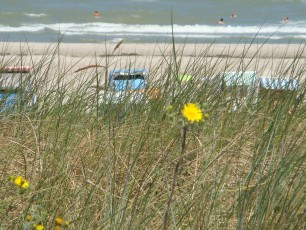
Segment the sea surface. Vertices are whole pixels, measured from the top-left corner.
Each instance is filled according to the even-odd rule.
[[[144,42],[151,43],[171,41],[172,37],[178,42],[193,43],[306,43],[306,0],[0,0],[0,41],[35,42],[75,42],[86,43],[117,42],[124,38],[127,43],[139,43]],[[220,26],[218,22],[222,17],[225,23]],[[92,14],[97,10],[101,15],[96,17]],[[288,23],[283,21],[283,17],[289,17]],[[233,11],[236,15],[235,19],[231,17]]]

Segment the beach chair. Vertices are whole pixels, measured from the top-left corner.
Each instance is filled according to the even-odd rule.
[[[129,90],[141,90],[145,89],[148,72],[146,69],[122,69],[118,70],[114,70],[110,71],[108,80],[109,88],[114,90],[117,92]]]
[[[224,84],[229,87],[234,86],[247,86],[251,87],[255,86],[256,82],[256,72],[254,71],[243,71],[245,72],[239,71],[235,71],[231,72],[225,72],[221,74],[221,77]]]
[[[240,104],[246,100],[251,98],[254,94],[256,95],[256,86],[257,84],[256,71],[233,71],[231,72],[224,72],[220,74],[221,82],[221,91],[225,91],[225,92],[230,94],[232,99],[233,95],[235,100],[236,105],[234,106],[239,106]],[[255,97],[254,99],[256,99],[256,96]]]
[[[14,111],[18,105],[24,108],[32,105],[35,101],[34,96],[31,96],[29,101],[29,93],[31,89],[30,79],[29,77],[31,73],[32,68],[28,66],[9,66],[0,68],[0,115],[10,112]]]
[[[260,81],[260,87],[264,89],[271,90],[288,90],[290,91],[299,89],[299,84],[298,80],[294,79],[287,79],[268,77],[260,77],[259,83]]]
[[[274,99],[279,99],[283,97],[286,97],[288,93],[290,93],[299,90],[300,86],[299,85],[299,81],[296,79],[288,79],[277,77],[273,77],[261,76],[259,80],[259,92],[258,90],[259,97],[264,97],[273,94],[275,95]]]

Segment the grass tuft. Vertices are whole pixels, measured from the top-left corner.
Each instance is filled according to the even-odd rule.
[[[301,56],[305,47],[301,46],[295,58],[265,59],[266,65],[259,67],[256,55],[248,57],[248,45],[238,59],[225,52],[218,56],[210,56],[213,45],[194,50],[194,55],[184,56],[184,45],[168,50],[157,47],[162,54],[157,62],[153,57],[126,56],[120,60],[120,54],[94,58],[95,65],[80,69],[78,63],[69,65],[67,59],[60,55],[59,44],[50,47],[38,60],[33,54],[0,59],[0,66],[27,64],[33,65],[33,71],[29,77],[30,90],[24,90],[23,98],[18,101],[16,110],[10,111],[0,111],[0,229],[27,229],[28,223],[40,223],[47,229],[55,228],[55,218],[61,217],[70,229],[158,229],[163,227],[171,229],[305,229],[304,193],[306,144],[306,131],[305,77],[305,62],[301,64]],[[118,103],[104,103],[101,99],[104,91],[99,89],[108,68],[136,68],[140,65],[150,68],[148,88],[158,89],[160,96],[146,100]],[[282,76],[300,80],[300,90],[290,91],[262,91],[252,88],[247,91],[242,87],[224,87],[220,73],[245,70],[256,70],[258,76],[269,71],[271,76]],[[207,104],[206,111],[210,115],[204,123],[185,130],[183,148],[180,133],[182,128],[166,116],[166,109],[170,104],[179,114],[185,103]],[[7,178],[19,175],[26,179],[30,186],[20,194],[20,189],[12,184]],[[178,81],[178,74],[191,74],[192,80],[184,82]],[[36,103],[30,106],[26,101],[36,96]],[[118,50],[122,40],[116,46],[111,54]],[[10,51],[3,48],[0,53],[6,54]],[[276,61],[278,68],[273,68]]]

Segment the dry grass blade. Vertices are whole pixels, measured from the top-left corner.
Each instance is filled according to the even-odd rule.
[[[100,65],[88,65],[88,66],[80,68],[74,72],[76,73],[77,72],[91,68],[104,67],[106,66]]]
[[[123,43],[124,39],[123,39],[119,42],[118,42],[114,48],[112,53],[113,53],[119,48],[122,43]]]

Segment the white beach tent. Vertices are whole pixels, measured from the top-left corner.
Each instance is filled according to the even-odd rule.
[[[232,101],[233,105],[232,110],[235,111],[242,105],[246,104],[246,100],[252,99],[252,95],[256,95],[254,96],[257,97],[256,89],[257,81],[258,83],[256,76],[256,71],[233,71],[229,72],[224,72],[219,75],[221,82],[221,91],[227,91],[232,89],[235,91],[228,91],[231,92],[230,101]]]
[[[256,83],[256,71],[233,71],[231,72],[225,72],[221,74],[222,79],[224,82],[226,86],[254,86]]]
[[[256,71],[234,71],[230,72],[225,72],[221,73],[221,86],[222,90],[226,89],[227,87],[231,88],[232,87],[239,89],[238,91],[238,95],[241,99],[245,99],[251,96],[252,92],[256,94],[255,92],[257,84]]]

